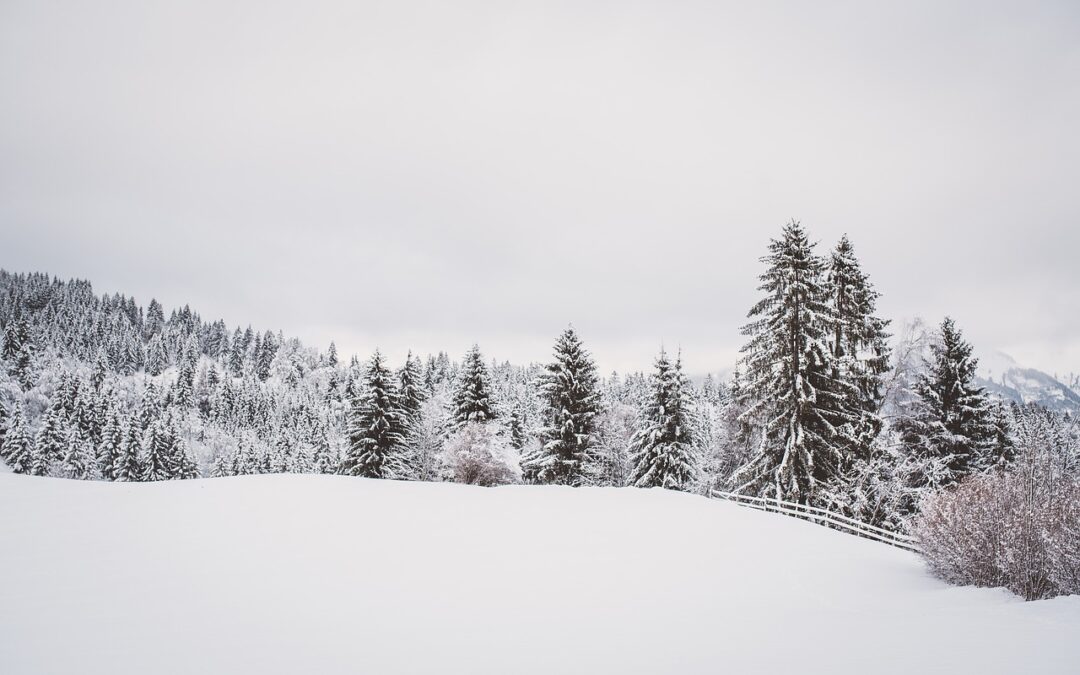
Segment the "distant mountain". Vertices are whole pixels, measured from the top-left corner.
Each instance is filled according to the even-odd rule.
[[[994,352],[980,359],[977,383],[991,393],[1007,400],[1023,403],[1037,403],[1051,410],[1080,413],[1080,393],[1045,372],[1020,365],[1010,356],[1001,352]]]

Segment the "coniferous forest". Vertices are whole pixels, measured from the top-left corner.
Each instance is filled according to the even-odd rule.
[[[172,308],[122,295],[96,296],[89,281],[57,279],[43,273],[0,272],[0,456],[17,473],[85,480],[154,481],[271,473],[331,473],[371,478],[497,485],[514,483],[661,488],[705,494],[727,492],[823,508],[887,530],[914,533],[938,574],[955,582],[1008,586],[1028,598],[1080,591],[1080,424],[1067,414],[995,399],[974,384],[977,362],[962,330],[951,318],[895,326],[877,313],[878,293],[847,236],[828,249],[794,221],[777,233],[761,259],[760,300],[748,310],[741,355],[730,378],[688,379],[678,353],[659,349],[652,366],[641,372],[599,374],[588,348],[588,338],[569,327],[554,337],[549,363],[513,364],[488,359],[478,344],[465,354],[409,355],[404,363],[390,363],[381,353],[341,360],[333,343],[317,348],[263,327],[230,327],[189,307]],[[994,513],[1047,513],[1047,524],[1027,517],[1016,529],[1025,564],[986,575],[970,556],[991,555],[974,544],[959,546],[956,523],[964,522],[969,536]]]

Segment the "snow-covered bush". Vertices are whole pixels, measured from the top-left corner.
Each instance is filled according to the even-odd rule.
[[[474,485],[489,486],[518,483],[522,479],[518,453],[496,424],[471,422],[464,425],[448,439],[443,449],[442,463],[448,478],[455,482]]]
[[[911,526],[932,572],[951,583],[989,587],[1003,586],[1029,600],[1080,593],[1080,477],[1066,470],[1061,461],[1061,449],[1045,445],[1025,447],[1019,459],[1011,468],[972,476],[953,487],[930,495],[923,500]]]

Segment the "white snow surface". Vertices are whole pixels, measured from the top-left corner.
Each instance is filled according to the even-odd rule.
[[[0,669],[5,675],[48,673],[106,674],[439,673],[1076,673],[1080,659],[1080,596],[1025,603],[1003,590],[952,588],[930,577],[916,555],[787,517],[664,490],[515,487],[493,489],[322,476],[279,475],[139,484],[70,481],[1,474],[0,483]]]

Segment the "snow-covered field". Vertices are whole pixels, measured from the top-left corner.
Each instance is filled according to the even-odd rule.
[[[1080,666],[1080,596],[1025,604],[1004,591],[947,587],[927,575],[918,557],[787,517],[661,490],[520,487],[492,489],[321,476],[265,476],[144,484],[63,481],[3,474],[0,478],[0,673],[20,674],[311,673],[1077,673]]]

